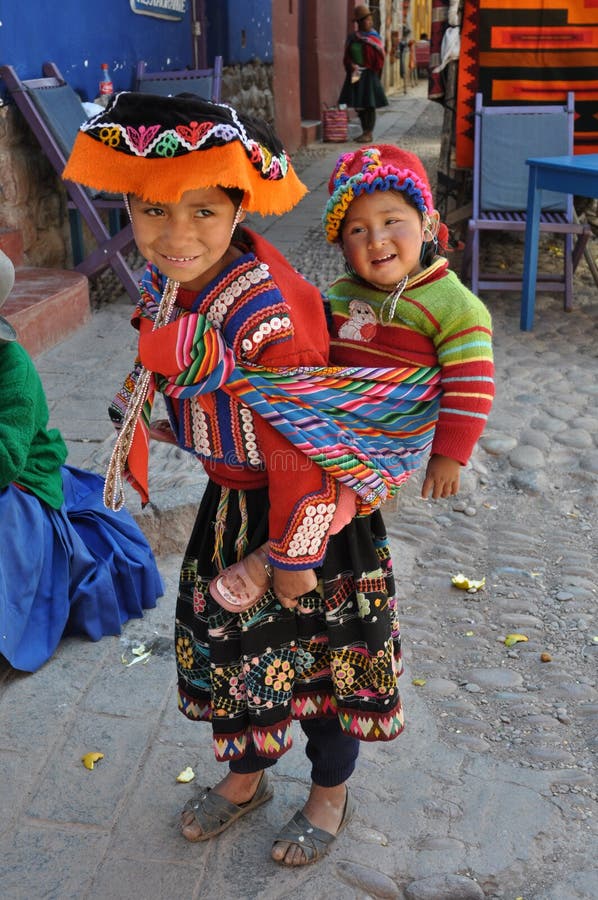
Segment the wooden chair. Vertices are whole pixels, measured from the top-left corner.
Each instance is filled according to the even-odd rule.
[[[133,233],[130,223],[122,227],[124,204],[122,197],[95,192],[73,182],[63,181],[68,197],[67,201],[70,223],[74,268],[89,278],[109,267],[115,272],[129,296],[136,302],[139,296],[138,280],[124,259],[123,252],[134,244]],[[43,152],[57,174],[61,177],[80,125],[88,118],[86,112],[79,97],[62,76],[55,64],[48,62],[42,68],[44,78],[21,80],[13,67],[6,65],[0,67],[0,74],[10,94],[38,141]],[[97,245],[95,249],[85,255],[81,223],[81,218],[85,221]],[[108,212],[108,226],[103,220],[101,212]]]
[[[185,92],[196,93],[203,99],[220,102],[221,96],[223,61],[222,56],[216,56],[213,68],[197,70],[188,69],[172,71],[148,72],[145,61],[139,61],[136,70],[136,91],[166,96]]]
[[[483,106],[481,93],[476,94],[475,115],[473,181],[473,211],[468,223],[467,237],[463,255],[461,275],[465,281],[471,272],[471,288],[474,293],[485,290],[521,291],[522,275],[511,271],[496,273],[480,271],[480,234],[502,232],[521,233],[525,232],[528,183],[528,168],[524,160],[531,157],[573,154],[574,96],[570,91],[565,104],[536,106]],[[564,309],[572,309],[573,273],[591,234],[590,226],[576,222],[572,197],[552,192],[544,192],[539,232],[561,234],[564,240],[563,273],[538,272],[537,290],[564,292]]]

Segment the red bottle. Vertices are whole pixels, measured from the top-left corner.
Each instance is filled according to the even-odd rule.
[[[109,67],[107,63],[102,63],[101,66],[102,75],[99,84],[99,95],[107,101],[113,92],[113,84],[109,72]]]

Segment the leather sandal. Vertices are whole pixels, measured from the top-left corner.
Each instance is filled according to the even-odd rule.
[[[342,818],[336,835],[312,825],[302,811],[298,811],[275,837],[274,844],[281,842],[300,847],[304,857],[304,862],[299,864],[298,867],[318,861],[327,854],[336,839],[352,818],[355,810],[355,804],[347,788],[345,804]],[[285,862],[285,857],[279,860],[274,860],[281,865],[295,868]]]
[[[195,821],[201,829],[201,834],[195,838],[183,837],[191,842],[201,842],[211,839],[224,831],[238,819],[272,799],[273,791],[264,769],[253,797],[246,803],[237,805],[217,794],[209,788],[200,788],[196,796],[189,800],[183,808],[183,812],[192,811]],[[192,822],[183,827],[195,824]]]

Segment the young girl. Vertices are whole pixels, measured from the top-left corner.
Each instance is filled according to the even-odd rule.
[[[133,321],[139,331],[139,362],[117,405],[126,409],[115,452],[146,501],[151,402],[155,389],[165,394],[171,430],[180,446],[199,456],[210,478],[182,564],[175,630],[180,708],[191,720],[211,721],[216,757],[229,765],[229,771],[210,791],[202,789],[183,811],[180,828],[188,841],[206,841],[273,796],[265,771],[291,746],[291,719],[298,719],[307,737],[306,753],[311,764],[311,789],[305,805],[276,837],[271,856],[284,865],[302,865],[320,859],[349,820],[353,806],[345,785],[355,766],[361,740],[393,740],[403,728],[402,710],[397,685],[400,657],[388,548],[380,513],[356,518],[337,534],[329,535],[340,492],[339,481],[269,423],[274,403],[268,390],[259,416],[238,393],[237,360],[247,367],[327,367],[329,344],[322,298],[265,239],[238,225],[246,211],[268,214],[288,211],[305,193],[280,143],[266,124],[188,95],[169,98],[121,92],[101,115],[82,125],[64,176],[95,188],[127,194],[137,243],[149,261]],[[208,586],[217,573],[267,542],[273,587],[253,607],[237,615],[215,603]],[[107,478],[107,501],[115,501],[113,477]]]
[[[121,624],[155,606],[164,589],[149,543],[128,512],[105,510],[102,499],[103,480],[98,474],[64,465],[68,450],[58,430],[48,427],[48,407],[39,375],[9,322],[0,315],[0,654],[16,669],[33,673],[53,655],[63,634],[81,634],[98,641],[102,636],[121,634]],[[0,308],[12,288],[15,270],[9,258],[0,251]]]
[[[434,206],[426,172],[418,157],[393,145],[374,145],[339,157],[329,182],[330,196],[323,219],[327,240],[339,244],[345,259],[347,273],[333,283],[327,293],[332,318],[331,361],[337,364],[439,366],[443,392],[431,452],[422,487],[422,497],[448,497],[458,492],[461,466],[467,463],[486,422],[494,394],[490,315],[480,300],[474,296],[448,267],[448,261],[437,254],[439,233],[445,232]]]

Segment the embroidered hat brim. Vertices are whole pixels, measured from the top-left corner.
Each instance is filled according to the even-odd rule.
[[[79,132],[62,177],[105,192],[134,194],[150,202],[177,203],[187,190],[217,186],[238,188],[244,192],[243,207],[248,211],[266,215],[283,213],[295,206],[308,190],[297,176],[282,145],[266,123],[240,114],[227,105],[210,103],[192,95],[170,97],[124,92],[115,96],[104,112],[84,123]]]

